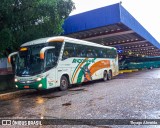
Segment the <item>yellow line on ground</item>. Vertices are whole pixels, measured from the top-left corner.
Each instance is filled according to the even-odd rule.
[[[134,69],[131,71],[138,71],[138,69]]]
[[[135,69],[131,70],[119,70],[120,75],[122,73],[126,73],[138,71],[138,69]]]
[[[131,72],[132,72],[132,70],[119,70],[122,72],[126,72],[124,73]]]
[[[123,72],[119,71],[119,74],[123,74]]]

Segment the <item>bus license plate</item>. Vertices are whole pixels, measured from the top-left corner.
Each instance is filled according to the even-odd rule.
[[[29,88],[29,86],[24,86],[24,88]]]

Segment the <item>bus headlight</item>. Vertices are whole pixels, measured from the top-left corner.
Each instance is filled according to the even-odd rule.
[[[16,77],[14,81],[17,82],[18,82],[18,79]]]
[[[39,77],[39,78],[36,79],[36,81],[41,81],[43,79]]]
[[[38,87],[41,88],[42,86],[42,84],[39,84]]]
[[[19,86],[15,85],[16,88],[19,88],[17,87]]]

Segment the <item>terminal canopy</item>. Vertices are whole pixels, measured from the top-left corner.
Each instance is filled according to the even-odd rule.
[[[125,55],[146,56],[160,56],[160,45],[152,35],[134,18],[119,2],[118,4],[116,4],[100,8],[86,12],[71,16],[67,19],[66,20],[63,27],[64,29],[64,35],[67,36],[75,38],[89,41],[97,43],[104,45],[116,47],[118,51],[119,55]]]

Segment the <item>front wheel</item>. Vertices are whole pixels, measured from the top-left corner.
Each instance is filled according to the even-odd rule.
[[[62,76],[60,81],[60,85],[59,89],[62,91],[68,90],[67,89],[69,85],[69,84],[68,80],[66,76]]]
[[[108,76],[107,74],[107,79],[110,80],[112,79],[112,71],[109,71]]]

